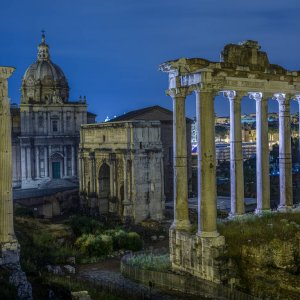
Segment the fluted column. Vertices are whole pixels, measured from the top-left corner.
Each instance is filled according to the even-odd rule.
[[[39,146],[36,146],[35,149],[35,154],[36,170],[36,177],[39,178],[40,176],[40,170],[39,155]]]
[[[185,100],[187,93],[187,88],[176,88],[169,89],[168,94],[172,97],[173,103],[173,170],[174,182],[173,186],[174,192],[174,221],[172,227],[179,230],[189,230],[190,226],[188,204],[188,194],[187,171],[187,155],[186,132]]]
[[[198,135],[197,143],[198,155],[198,234],[202,236],[211,237],[220,235],[217,231],[217,210],[216,177],[215,141],[215,134],[214,101],[214,95],[212,91],[207,91],[199,89],[195,89],[196,99],[197,133]]]
[[[256,213],[261,213],[261,212],[270,210],[270,191],[269,168],[269,153],[268,130],[268,98],[263,98],[263,94],[260,92],[249,92],[249,98],[256,100],[256,170],[257,192],[257,204]]]
[[[2,243],[12,242],[16,241],[14,233],[13,220],[13,211],[12,188],[12,152],[11,129],[10,102],[8,96],[8,87],[7,80],[15,69],[8,67],[0,67],[0,251],[2,251],[1,246]]]
[[[244,201],[244,187],[243,164],[242,144],[241,129],[241,99],[243,98],[237,95],[236,91],[231,90],[229,91],[223,91],[223,95],[229,99],[230,105],[230,170],[231,192],[231,210],[230,215],[233,217],[239,215],[244,214],[245,210]]]
[[[290,105],[290,96],[283,93],[275,93],[274,98],[279,102],[279,161],[280,183],[280,204],[278,208],[279,211],[286,211],[292,208],[293,202],[292,177],[292,165],[291,144]]]

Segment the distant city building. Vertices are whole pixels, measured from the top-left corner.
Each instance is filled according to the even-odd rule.
[[[78,171],[77,162],[77,157],[79,141],[79,132],[81,124],[94,123],[96,115],[87,112],[86,98],[79,98],[79,100],[74,102],[69,101],[69,87],[67,79],[60,67],[52,62],[50,58],[49,46],[45,43],[45,36],[43,33],[41,42],[38,47],[38,51],[37,60],[27,68],[22,80],[21,91],[21,101],[20,108],[13,104],[11,108],[12,116],[13,156],[13,183],[14,187],[28,188],[36,188],[53,179],[67,178],[72,180],[77,178]]]

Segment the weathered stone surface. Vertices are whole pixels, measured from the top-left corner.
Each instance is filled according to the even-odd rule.
[[[7,269],[10,273],[10,282],[17,288],[17,292],[19,299],[32,300],[32,292],[30,283],[28,282],[25,273],[21,271],[20,261],[20,249],[14,233],[13,220],[12,184],[12,159],[11,136],[10,102],[8,96],[8,85],[7,80],[15,69],[11,67],[0,67],[0,266]]]
[[[160,133],[160,123],[156,121],[127,121],[125,122],[110,122],[97,124],[85,125],[81,126],[80,161],[80,186],[81,202],[83,206],[87,207],[90,213],[112,213],[118,215],[122,220],[130,219],[137,223],[149,218],[156,220],[162,220],[165,203],[163,187],[164,177],[163,172],[162,147]]]
[[[170,255],[173,269],[190,273],[195,276],[218,283],[227,282],[229,281],[229,262],[226,256],[226,248],[224,236],[212,237],[203,237],[196,235],[192,235],[188,233],[170,229]]]

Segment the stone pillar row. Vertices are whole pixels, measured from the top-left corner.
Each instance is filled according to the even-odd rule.
[[[217,210],[216,177],[215,170],[216,166],[215,151],[214,112],[214,97],[215,91],[203,88],[199,85],[193,85],[193,89],[196,95],[196,112],[197,116],[198,148],[198,234],[205,237],[213,237],[218,236],[216,222]],[[174,184],[174,222],[172,227],[178,230],[190,230],[190,224],[188,210],[187,171],[185,99],[189,91],[187,86],[178,88],[170,88],[167,92],[173,99],[173,144]],[[244,95],[232,90],[220,92],[229,100],[230,106],[230,156],[231,190],[231,217],[245,214],[244,197],[244,183],[241,126],[241,100]],[[247,96],[256,101],[257,146],[257,206],[256,213],[261,213],[270,210],[269,156],[268,133],[268,106],[267,97],[263,98],[263,92],[249,92]],[[280,203],[279,210],[285,211],[291,208],[293,203],[292,196],[292,173],[291,150],[290,119],[290,97],[283,93],[276,93],[273,98],[279,102],[279,138],[280,190]],[[300,94],[296,96],[300,106]]]

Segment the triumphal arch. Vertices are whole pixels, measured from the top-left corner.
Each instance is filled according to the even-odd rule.
[[[291,139],[290,130],[290,100],[300,100],[300,72],[287,70],[278,65],[270,63],[267,54],[261,50],[258,42],[249,40],[238,44],[229,44],[225,46],[221,54],[221,62],[215,62],[200,58],[189,59],[185,58],[166,62],[160,65],[160,70],[169,74],[169,86],[167,93],[173,100],[174,190],[174,222],[170,230],[170,248],[173,267],[215,282],[225,282],[228,278],[226,270],[226,262],[222,260],[225,247],[224,237],[220,236],[217,229],[215,150],[214,113],[214,97],[220,94],[229,100],[230,110],[230,128],[231,216],[244,215],[244,188],[241,125],[241,99],[246,96],[256,101],[257,161],[257,214],[270,209],[268,126],[268,99],[277,100],[279,105],[279,151],[280,185],[280,200],[279,211],[290,211],[293,205],[292,184]],[[185,118],[185,99],[190,93],[195,93],[198,137],[198,231],[196,235],[189,234],[190,224],[188,214],[187,185],[187,164]]]

